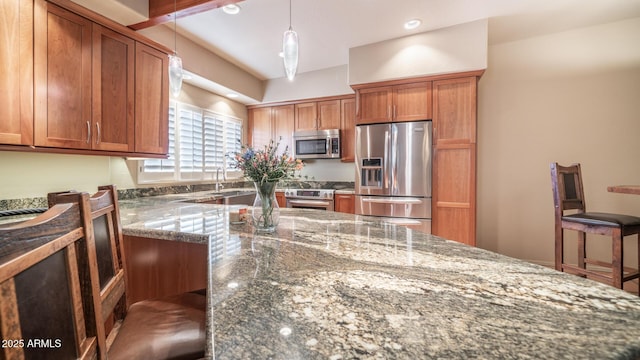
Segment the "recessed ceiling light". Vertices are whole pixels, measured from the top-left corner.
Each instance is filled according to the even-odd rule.
[[[420,26],[421,24],[421,20],[419,19],[413,19],[406,22],[405,21],[404,28],[408,30],[414,29]]]
[[[281,50],[278,54],[279,57],[284,58],[284,54]]]
[[[238,14],[240,11],[240,6],[233,4],[229,4],[222,7],[222,8],[225,13],[232,15]]]
[[[235,93],[228,93],[227,96],[229,98],[237,98],[239,95]]]

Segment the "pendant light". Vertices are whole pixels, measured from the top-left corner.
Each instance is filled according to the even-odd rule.
[[[294,79],[297,70],[298,62],[298,37],[296,32],[292,30],[291,21],[291,0],[289,0],[290,4],[290,25],[288,30],[284,32],[283,41],[283,56],[285,72],[288,79],[291,81]]]
[[[171,93],[174,98],[178,97],[181,91],[182,84],[183,78],[183,71],[182,62],[181,58],[177,54],[177,34],[176,29],[177,17],[176,0],[174,0],[174,51],[173,55],[169,55],[169,84]]]

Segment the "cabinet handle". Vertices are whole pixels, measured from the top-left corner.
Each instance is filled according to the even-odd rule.
[[[86,142],[88,144],[90,144],[91,132],[91,130],[90,121],[85,122],[87,123],[87,132],[88,130]]]
[[[96,123],[97,135],[96,140],[96,144],[97,146],[100,142],[101,138],[101,134],[100,127],[99,123]]]

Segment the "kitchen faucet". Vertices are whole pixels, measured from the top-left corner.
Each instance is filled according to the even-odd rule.
[[[225,170],[219,167],[216,170],[216,175],[215,192],[219,192],[223,187],[224,189],[224,185],[220,183],[219,178],[219,173],[221,169],[223,172],[223,181],[226,180]]]

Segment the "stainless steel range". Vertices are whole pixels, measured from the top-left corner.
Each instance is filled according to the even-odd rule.
[[[285,189],[286,207],[289,208],[296,208],[313,209],[329,211],[334,211],[334,194],[335,190],[331,189]]]

